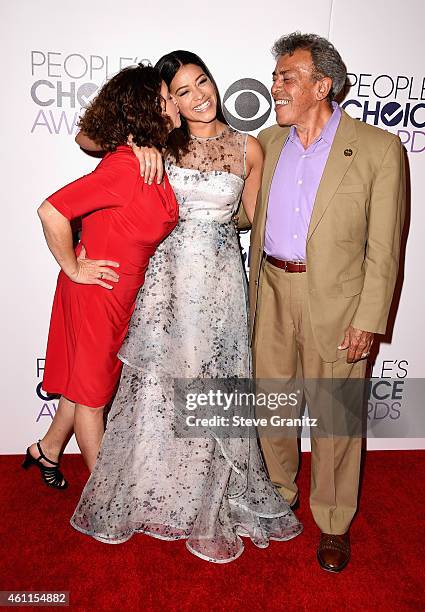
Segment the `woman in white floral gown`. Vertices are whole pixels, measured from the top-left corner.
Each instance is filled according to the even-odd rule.
[[[252,218],[261,176],[262,152],[255,138],[238,133],[227,125],[222,114],[215,82],[202,60],[192,53],[179,51],[163,56],[157,66],[178,102],[183,126],[175,134],[164,166],[180,206],[179,225],[158,248],[149,265],[144,286],[139,295],[127,338],[119,354],[124,366],[119,389],[110,413],[98,460],[71,521],[75,528],[104,542],[121,543],[137,532],[164,539],[185,539],[189,550],[203,559],[225,563],[237,558],[244,551],[241,536],[249,536],[258,547],[266,547],[270,540],[287,540],[301,533],[302,526],[268,479],[255,436],[241,435],[221,440],[208,432],[198,437],[178,437],[175,426],[174,378],[249,378],[251,374],[248,332],[245,276],[236,231],[232,219],[241,199],[248,217]]]

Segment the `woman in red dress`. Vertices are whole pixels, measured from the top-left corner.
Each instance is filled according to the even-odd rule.
[[[57,411],[50,427],[43,439],[28,448],[23,467],[37,465],[46,484],[63,490],[68,485],[58,467],[64,438],[69,439],[73,430],[89,471],[93,468],[103,433],[103,409],[112,397],[118,382],[122,365],[116,355],[125,337],[137,294],[142,285],[149,260],[157,246],[176,225],[178,216],[178,205],[166,176],[162,184],[147,184],[140,175],[138,162],[127,142],[130,135],[138,145],[163,147],[171,129],[181,125],[177,107],[155,68],[139,65],[124,69],[103,86],[81,121],[81,128],[108,153],[93,172],[64,187],[45,200],[38,210],[48,246],[61,268],[54,298],[47,349],[43,387],[47,392],[61,395]],[[75,217],[82,217],[82,231],[79,244],[73,249],[71,222]]]

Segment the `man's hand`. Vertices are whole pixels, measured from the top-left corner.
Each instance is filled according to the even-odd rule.
[[[337,349],[344,350],[348,349],[347,358],[347,363],[353,363],[367,357],[369,355],[374,338],[374,333],[357,329],[350,325],[346,330],[344,339]]]
[[[127,143],[132,149],[140,164],[140,175],[144,178],[145,182],[151,185],[156,177],[157,184],[162,183],[164,170],[162,157],[160,152],[154,147],[139,147],[133,143],[132,135],[130,133]]]

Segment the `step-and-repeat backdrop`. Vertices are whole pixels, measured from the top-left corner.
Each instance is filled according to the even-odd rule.
[[[212,71],[220,89],[227,118],[235,128],[254,134],[274,122],[269,90],[274,62],[269,49],[280,35],[296,30],[324,35],[334,42],[348,65],[352,87],[343,104],[351,116],[398,134],[405,146],[410,164],[410,198],[407,245],[393,310],[390,333],[382,341],[373,364],[373,376],[389,379],[370,406],[369,420],[387,428],[388,438],[369,438],[368,448],[425,448],[425,442],[411,415],[410,426],[404,427],[409,415],[409,403],[403,395],[400,381],[424,376],[424,286],[423,253],[425,218],[425,84],[421,46],[424,11],[423,0],[409,0],[402,5],[395,0],[305,0],[301,4],[282,0],[267,0],[262,3],[233,0],[211,4],[188,0],[145,3],[138,1],[78,0],[60,3],[53,0],[4,0],[1,4],[1,35],[2,94],[1,98],[2,176],[2,278],[1,323],[2,329],[1,378],[0,453],[18,453],[47,429],[58,403],[48,398],[41,387],[50,311],[58,269],[46,246],[35,210],[45,197],[61,186],[92,170],[98,161],[84,154],[74,142],[78,115],[106,78],[125,66],[149,58],[153,63],[163,54],[174,49],[187,49],[200,54]],[[242,244],[248,249],[248,236],[242,236]],[[405,423],[397,431],[397,421]],[[68,450],[77,450],[72,442]]]

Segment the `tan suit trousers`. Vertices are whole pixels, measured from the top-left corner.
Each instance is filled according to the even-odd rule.
[[[254,371],[257,379],[280,379],[284,381],[293,381],[301,379],[310,417],[320,419],[323,414],[323,402],[316,396],[313,385],[309,385],[308,381],[316,379],[343,380],[364,379],[366,363],[365,359],[351,365],[346,362],[347,351],[338,351],[338,359],[334,362],[323,361],[316,347],[311,324],[308,301],[307,273],[288,273],[263,260],[261,274],[253,344]],[[324,436],[317,434],[312,426],[310,433],[312,451],[310,505],[314,520],[322,532],[341,535],[348,530],[357,507],[362,435],[341,435],[341,431]],[[298,490],[295,481],[299,465],[298,442],[296,435],[291,436],[276,434],[265,436],[260,429],[261,444],[270,477],[283,497],[291,504],[297,500]],[[362,402],[360,398],[358,411],[362,412]]]

